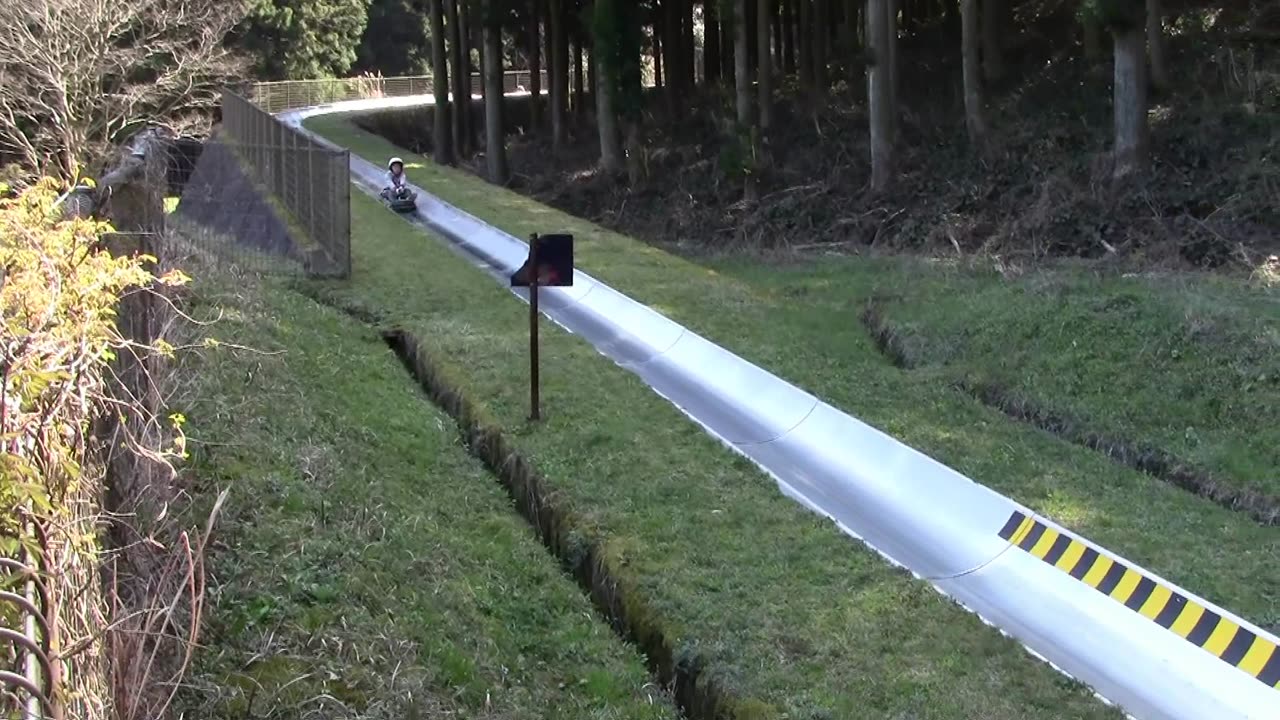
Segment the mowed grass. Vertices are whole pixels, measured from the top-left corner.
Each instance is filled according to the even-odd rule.
[[[559,212],[458,170],[439,167],[358,129],[339,116],[321,116],[308,125],[361,155],[374,159],[396,152],[406,156],[412,181],[516,236],[567,229],[575,234],[578,266],[704,335],[994,489],[1017,500],[1138,563],[1276,632],[1280,626],[1280,532],[1180,489],[1016,421],[952,388],[945,370],[932,367],[909,373],[893,367],[879,352],[858,318],[869,298],[931,281],[929,264],[888,259],[843,261],[824,273],[809,267],[776,268],[739,260],[706,268]],[[441,274],[420,269],[420,278],[390,271],[381,264],[394,261],[384,237],[364,233],[367,255],[357,254],[358,293],[411,314],[425,312],[424,297]],[[516,362],[503,370],[518,399],[522,367]],[[1135,376],[1144,369],[1131,363],[1111,366],[1109,374]],[[962,306],[964,296],[939,290],[932,301]],[[610,422],[611,432],[631,433],[629,420],[621,413]],[[460,308],[454,321],[472,328],[475,311]],[[386,218],[371,218],[392,234],[405,234]],[[421,250],[403,250],[407,257],[437,252],[425,244]],[[589,370],[575,367],[571,372],[576,384]],[[721,456],[698,461],[716,466],[726,462]],[[602,397],[613,397],[605,384],[596,386]],[[484,337],[476,344],[492,347],[493,338]],[[519,352],[516,341],[503,352]],[[494,311],[519,315],[519,309]]]
[[[885,304],[883,315],[909,337],[915,364],[941,368],[948,377],[1001,386],[1069,416],[1096,431],[1161,448],[1238,488],[1253,488],[1280,499],[1280,290],[1214,278],[1157,274],[1122,277],[1049,269],[1008,281],[993,273],[940,268],[891,289],[898,296]],[[838,301],[837,281],[856,269],[853,262],[813,264],[779,273],[758,273],[754,280],[783,292],[816,286],[815,280],[828,280],[815,296]]]
[[[599,357],[591,346],[546,324],[542,354],[544,422],[527,423],[527,311],[505,291],[436,239],[406,228],[402,220],[362,194],[353,198],[353,281],[312,286],[327,302],[381,315],[413,332],[447,377],[499,425],[544,478],[585,541],[591,542],[632,603],[650,609],[641,622],[659,630],[681,662],[702,662],[705,675],[730,690],[752,718],[1104,718],[1119,714],[970,614],[781,495],[772,480],[726,450],[630,374]]]
[[[500,718],[505,719],[658,720],[677,716],[663,693],[650,685],[640,655],[594,616],[589,603],[514,511],[505,492],[462,447],[454,422],[425,399],[375,332],[273,281],[198,272],[190,311],[198,318],[222,317],[203,331],[218,342],[191,353],[182,371],[192,384],[182,395],[194,457],[191,472],[199,498],[230,488],[209,567],[211,594],[198,662],[180,699],[187,718]]]
[[[882,313],[905,343],[914,365],[939,370],[943,383],[959,380],[998,386],[1097,433],[1167,452],[1228,486],[1280,499],[1280,284],[1247,283],[1214,277],[1157,273],[1119,277],[1064,264],[1010,280],[995,272],[909,258],[825,258],[798,264],[735,259],[716,261],[712,266],[741,280],[770,301],[804,306],[813,346],[827,355],[865,361],[865,342],[834,340],[826,329],[850,324],[871,297],[884,298]],[[443,199],[519,236],[567,227],[577,234],[580,266],[646,302],[665,302],[678,315],[681,300],[714,290],[705,280],[677,292],[697,270],[679,259],[487,183],[474,175],[421,160],[411,171],[415,180]],[[385,140],[354,127],[344,116],[321,116],[309,124],[373,159],[399,151]],[[809,365],[786,377],[807,387],[818,368]],[[726,323],[709,317],[702,322],[709,330]],[[921,381],[939,380],[938,374],[921,373]]]

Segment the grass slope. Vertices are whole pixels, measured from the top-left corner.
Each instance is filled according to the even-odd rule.
[[[1272,630],[1280,629],[1280,569],[1272,560],[1280,551],[1280,533],[1249,518],[1015,421],[950,387],[937,372],[904,373],[888,364],[857,319],[867,300],[887,289],[905,290],[930,277],[925,264],[892,260],[846,262],[812,278],[805,267],[786,273],[743,262],[729,263],[720,271],[703,267],[551,209],[461,171],[436,166],[425,159],[407,155],[412,181],[517,236],[566,229],[577,235],[576,260],[587,271],[710,338],[996,490],[1019,501],[1140,564]],[[428,277],[443,281],[439,273],[419,269],[420,278],[389,272],[381,264],[395,261],[372,230],[361,236],[369,246],[356,259],[367,267],[356,270],[361,293],[409,313],[422,313]],[[308,125],[359,154],[374,159],[403,151],[335,116],[321,116]],[[960,305],[942,284],[934,301]],[[389,233],[402,234],[386,218],[370,217]],[[518,364],[504,370],[518,389],[521,377]],[[620,416],[609,423],[615,432],[632,432]],[[437,252],[427,248],[403,252],[414,255]],[[575,383],[587,370],[574,368]],[[475,314],[460,307],[460,318]],[[613,393],[601,385],[601,398]],[[1119,365],[1110,374],[1127,372]]]
[[[506,432],[540,472],[620,583],[652,610],[646,621],[659,629],[681,659],[703,662],[705,676],[743,698],[755,718],[956,718],[1113,717],[1116,713],[972,616],[781,495],[772,480],[728,452],[630,374],[600,358],[592,347],[549,326],[542,357],[545,423],[531,427],[526,421],[526,315],[508,294],[438,242],[405,229],[402,221],[362,195],[353,201],[356,261],[353,282],[320,288],[328,300],[362,312],[379,312],[423,338],[426,353]]]
[[[215,277],[197,281],[193,301],[196,317],[222,315],[208,331],[223,344],[194,354],[184,372],[193,379],[184,410],[197,454],[193,470],[203,495],[231,486],[211,567],[213,594],[201,660],[182,699],[187,716],[207,718],[414,718],[445,717],[609,720],[674,718],[674,710],[648,682],[640,657],[592,615],[590,605],[513,512],[507,495],[462,447],[453,422],[425,400],[377,335],[345,316],[269,281]]]
[[[1240,487],[1252,487],[1280,499],[1280,292],[1209,279],[1170,276],[1100,277],[1078,273],[1038,273],[1009,282],[972,273],[938,271],[899,289],[901,299],[888,303],[884,314],[915,339],[915,363],[942,366],[948,376],[999,384],[1110,434],[1128,437],[1163,449]],[[777,274],[779,290],[811,284],[810,278],[836,279],[850,264],[832,263],[824,267],[810,266],[801,273]]]

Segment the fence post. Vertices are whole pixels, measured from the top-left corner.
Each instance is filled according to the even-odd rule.
[[[263,130],[260,113],[256,112],[248,113],[251,126],[248,133],[251,146],[248,148],[255,160],[253,170],[254,181],[266,185],[263,170],[266,166],[265,142],[262,136]]]
[[[260,160],[257,168],[258,180],[265,187],[269,187],[270,178],[269,173],[270,166],[269,143],[269,136],[270,126],[264,121],[269,115],[264,111],[255,115],[255,142]]]
[[[289,174],[286,167],[288,151],[286,144],[286,137],[293,133],[277,120],[273,120],[278,140],[275,144],[277,157],[277,173],[279,188],[279,195],[282,202],[287,202]]]
[[[340,171],[334,173],[337,187],[335,201],[339,211],[340,222],[335,223],[339,230],[339,238],[341,242],[340,269],[340,277],[345,278],[349,277],[352,271],[350,207],[349,151],[343,149],[336,158]]]
[[[285,168],[285,177],[286,192],[285,203],[286,207],[295,207],[299,205],[301,184],[298,178],[303,170],[298,155],[297,143],[298,143],[297,133],[288,128],[284,134],[285,142],[285,148],[284,159],[287,164]]]
[[[280,124],[272,119],[268,119],[269,148],[271,177],[270,189],[283,204],[283,174],[281,164],[280,140],[282,128]]]
[[[313,140],[307,139],[307,167],[309,187],[308,198],[308,230],[314,239],[319,236],[315,214],[315,208],[317,200],[315,167],[314,160],[316,145]]]

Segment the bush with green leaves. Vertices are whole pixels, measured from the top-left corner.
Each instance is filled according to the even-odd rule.
[[[45,178],[10,199],[0,199],[0,307],[4,323],[0,339],[0,558],[4,559],[0,588],[20,593],[28,592],[50,625],[30,639],[41,647],[50,667],[42,674],[43,692],[70,718],[103,718],[111,701],[100,641],[109,616],[99,575],[103,464],[95,454],[92,423],[105,415],[123,416],[143,411],[114,390],[112,363],[122,351],[141,355],[172,352],[162,340],[146,347],[122,336],[117,325],[117,308],[126,292],[145,291],[156,283],[179,284],[187,278],[175,272],[158,279],[147,268],[154,259],[139,255],[114,256],[103,246],[111,225],[94,219],[63,219],[57,203],[61,188],[57,181]],[[22,673],[23,659],[8,642],[0,655],[1,669]],[[24,627],[15,604],[1,603],[0,624],[12,628]],[[148,449],[151,456],[163,460],[182,453],[181,432],[174,447]],[[0,701],[0,709],[6,714],[19,710]],[[18,571],[19,564],[36,572]]]

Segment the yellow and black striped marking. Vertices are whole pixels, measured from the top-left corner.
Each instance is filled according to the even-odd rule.
[[[1272,687],[1280,690],[1280,649],[1269,639],[1260,637],[1177,592],[1104,555],[1078,540],[1063,534],[1016,510],[998,534],[1002,538],[1121,603],[1181,637]]]

